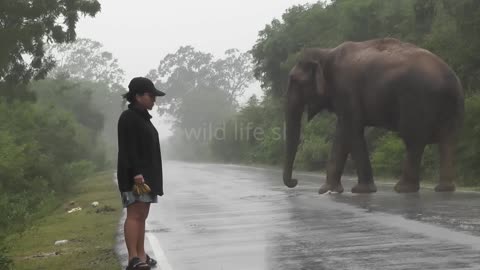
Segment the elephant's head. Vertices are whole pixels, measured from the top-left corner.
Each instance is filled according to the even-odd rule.
[[[292,68],[289,75],[288,88],[286,96],[285,114],[286,128],[286,149],[283,174],[283,179],[286,186],[291,187],[295,187],[298,181],[292,178],[292,173],[293,165],[299,142],[302,115],[306,108],[309,120],[311,120],[316,114],[324,109],[328,108],[329,100],[327,92],[321,56],[323,55],[323,51],[314,51],[307,54]]]

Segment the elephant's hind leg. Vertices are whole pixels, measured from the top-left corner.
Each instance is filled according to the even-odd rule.
[[[439,184],[435,188],[435,192],[450,192],[455,191],[454,176],[454,140],[449,137],[445,138],[442,138],[438,144],[439,148],[440,160],[440,175]]]
[[[406,143],[406,157],[404,161],[402,175],[400,181],[395,185],[394,190],[399,193],[418,192],[420,185],[419,186],[420,174],[420,167],[423,154],[425,148],[425,144],[421,143],[412,144],[410,143]]]
[[[363,129],[360,131],[362,132],[354,133],[352,139],[352,157],[355,163],[357,169],[358,181],[357,185],[353,186],[351,190],[352,193],[373,193],[377,191],[376,185],[374,184],[373,175],[366,142],[363,133]]]

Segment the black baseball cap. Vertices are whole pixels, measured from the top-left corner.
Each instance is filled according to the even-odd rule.
[[[165,96],[165,93],[155,88],[154,84],[153,83],[150,79],[143,77],[134,77],[130,82],[128,86],[129,90],[132,94],[143,94],[146,92],[152,93],[156,96]]]

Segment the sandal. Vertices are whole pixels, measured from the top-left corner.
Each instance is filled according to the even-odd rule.
[[[141,261],[140,258],[136,257],[133,257],[129,262],[127,267],[126,270],[149,270],[151,269],[149,265],[146,263]]]
[[[155,267],[157,265],[157,261],[149,256],[150,255],[146,254],[146,263],[151,267]]]

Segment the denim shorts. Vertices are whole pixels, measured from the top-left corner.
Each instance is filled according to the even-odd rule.
[[[139,195],[134,194],[132,191],[128,191],[130,192],[121,192],[122,202],[124,208],[125,208],[132,204],[136,202],[152,203],[156,203],[158,202],[158,198],[156,194],[150,193]]]

